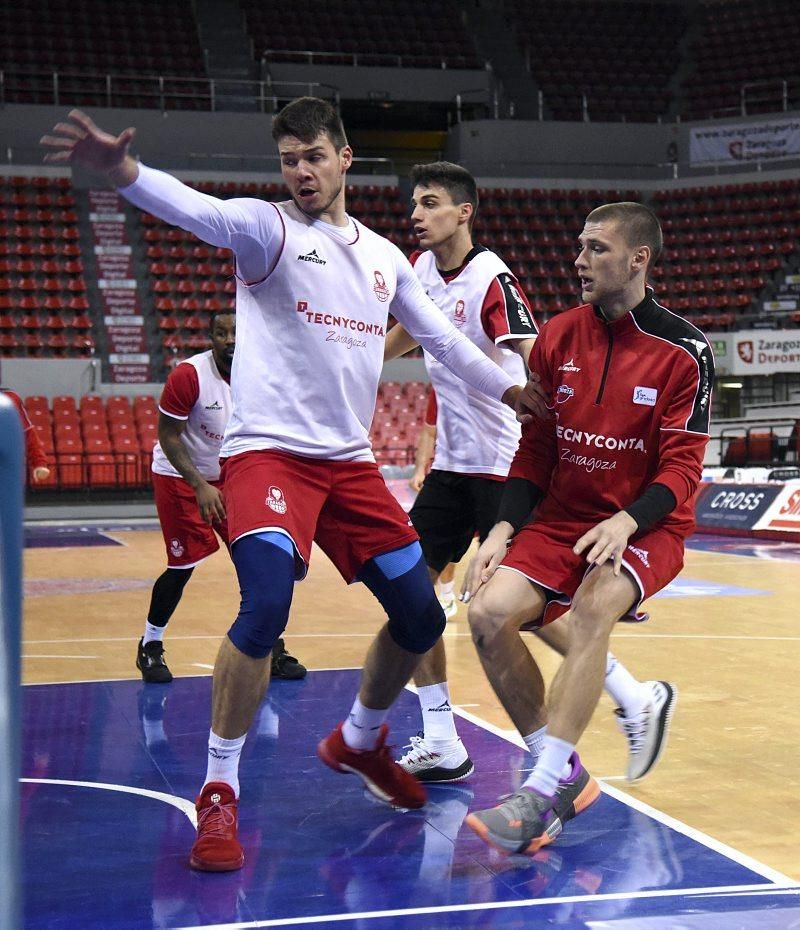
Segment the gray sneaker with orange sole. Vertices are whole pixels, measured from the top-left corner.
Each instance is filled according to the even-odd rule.
[[[561,832],[564,824],[595,802],[600,794],[599,785],[583,767],[576,752],[570,758],[571,771],[568,777],[560,781],[555,796],[547,797],[533,789],[523,788],[504,800],[497,807],[471,813],[464,822],[488,844],[506,855],[517,854],[534,855],[540,848],[553,842]]]

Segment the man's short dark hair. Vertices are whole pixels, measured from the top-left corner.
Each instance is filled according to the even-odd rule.
[[[427,164],[418,164],[413,167],[410,176],[412,187],[421,186],[425,187],[438,186],[446,190],[455,204],[470,202],[474,208],[470,225],[474,222],[478,207],[479,200],[477,187],[475,179],[469,171],[461,166],[447,161],[440,161]]]
[[[631,247],[645,245],[650,248],[651,254],[648,269],[653,268],[663,248],[663,240],[662,231],[657,216],[649,207],[637,202],[617,202],[600,206],[591,211],[586,218],[586,222],[617,222]]]
[[[235,309],[223,309],[219,310],[213,311],[210,318],[209,327],[209,331],[213,332],[218,317],[225,316],[231,316],[235,318]]]
[[[309,145],[322,133],[327,134],[337,152],[348,144],[341,117],[334,107],[327,101],[319,98],[306,96],[298,98],[285,106],[273,120],[272,137],[277,143],[283,137],[292,136]]]

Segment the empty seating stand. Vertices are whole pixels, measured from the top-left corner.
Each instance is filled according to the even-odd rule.
[[[78,214],[69,178],[5,176],[0,178],[0,356],[65,357],[87,357],[94,354],[95,345],[88,311],[87,286],[79,245]]]
[[[374,416],[370,432],[374,455],[379,465],[408,465],[414,462],[417,442],[424,419],[427,398],[428,386],[425,382],[412,381],[406,382],[384,381],[379,385]]]
[[[25,399],[26,407],[52,465],[50,480],[32,487],[36,491],[48,488],[80,490],[93,489],[145,488],[150,486],[150,466],[153,447],[157,439],[157,424],[158,412],[155,399],[148,395],[137,396],[132,401],[126,396],[113,396],[106,399],[98,395],[86,395],[77,403],[72,396],[55,396],[50,407],[44,397],[32,396]]]

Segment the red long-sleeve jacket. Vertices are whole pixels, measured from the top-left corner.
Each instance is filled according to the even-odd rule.
[[[26,468],[30,470],[39,467],[49,467],[48,458],[34,427],[30,420],[20,397],[14,391],[3,389],[3,393],[13,402],[19,413],[24,435],[26,451]]]
[[[653,482],[667,486],[677,501],[676,507],[656,524],[687,536],[694,527],[693,495],[701,476],[704,451],[707,444],[714,365],[712,351],[704,335],[690,323],[657,304],[649,287],[645,299],[622,318],[608,323],[594,305],[582,305],[551,319],[542,329],[531,356],[530,367],[540,375],[556,416],[547,422],[537,419],[525,427],[509,476],[525,478],[546,492],[536,518],[543,521],[599,522],[633,503]]]

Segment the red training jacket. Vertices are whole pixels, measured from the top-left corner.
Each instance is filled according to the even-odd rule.
[[[620,319],[608,323],[593,304],[582,305],[554,317],[543,326],[531,354],[530,367],[540,375],[556,417],[547,421],[536,419],[526,425],[509,476],[527,479],[546,492],[535,519],[547,522],[598,523],[633,503],[652,482],[666,485],[678,501],[675,509],[655,525],[687,536],[694,528],[693,494],[699,482],[708,435],[714,367],[712,351],[704,335],[690,323],[657,304],[649,287],[644,301]]]

